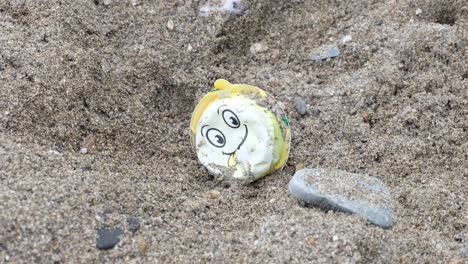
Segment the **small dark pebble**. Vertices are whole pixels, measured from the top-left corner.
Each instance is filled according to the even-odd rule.
[[[96,242],[96,247],[99,249],[105,250],[112,249],[115,245],[119,243],[122,235],[123,234],[123,230],[121,228],[117,227],[112,227],[114,228],[102,228],[98,230],[98,232]]]
[[[460,242],[464,242],[464,240],[461,234],[457,235],[455,235],[455,238],[454,236],[455,241]]]
[[[212,181],[214,180],[214,176],[210,174],[207,174],[203,176],[201,180],[204,182]]]
[[[136,218],[132,218],[134,217],[127,219],[127,222],[129,226],[129,230],[134,234],[135,233],[139,230],[140,226],[139,220]]]
[[[379,26],[383,25],[384,21],[382,20],[378,20],[376,23],[377,26]]]
[[[313,110],[313,115],[315,116],[319,116],[321,112],[321,110],[317,108]]]
[[[4,66],[0,63],[0,71],[3,71],[4,70]]]

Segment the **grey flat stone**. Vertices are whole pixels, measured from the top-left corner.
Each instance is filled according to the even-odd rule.
[[[367,175],[350,173],[345,171],[314,168],[315,169],[304,168],[295,173],[288,185],[289,192],[296,198],[306,203],[325,208],[344,212],[357,214],[365,218],[370,222],[383,228],[387,228],[391,227],[393,218],[390,193],[386,185],[377,178]]]
[[[114,227],[112,228],[103,228],[99,230],[98,231],[96,242],[96,246],[98,249],[107,250],[112,248],[121,241],[120,240],[120,239],[123,233],[122,229],[118,227]]]
[[[300,115],[304,115],[307,111],[308,107],[307,108],[307,103],[305,101],[302,97],[296,97],[294,101],[295,106],[296,110]]]
[[[312,54],[311,59],[317,61],[325,60],[329,58],[333,58],[339,56],[340,54],[341,53],[339,48],[335,46],[322,46],[315,50],[314,51]]]

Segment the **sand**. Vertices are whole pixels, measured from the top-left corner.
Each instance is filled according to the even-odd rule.
[[[216,13],[201,17],[199,11],[208,1],[123,1],[111,0],[64,1],[0,0],[0,262],[17,263],[306,263],[464,263],[468,257],[468,161],[468,4],[464,0],[334,1],[243,1],[238,14]],[[232,82],[256,85],[268,91],[282,102],[290,120],[293,137],[290,158],[284,169],[250,185],[231,184],[211,176],[197,161],[189,140],[190,115],[199,98],[210,89],[217,78],[225,78]],[[376,175],[389,186],[394,202],[394,226],[386,231],[356,216],[301,206],[287,191],[287,184],[299,164]],[[96,233],[102,227],[119,227],[125,230],[120,242],[111,250],[96,249]],[[327,45],[336,45],[342,51],[338,57],[324,61],[311,61],[312,51]],[[310,107],[304,117],[295,111],[295,97],[302,97]],[[137,218],[141,227],[133,234],[127,220]],[[341,40],[349,34],[353,38],[344,45]],[[220,193],[219,198],[207,193],[214,190]]]

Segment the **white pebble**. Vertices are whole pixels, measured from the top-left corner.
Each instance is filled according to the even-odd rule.
[[[98,222],[103,222],[103,218],[98,214],[95,215],[95,220]]]
[[[264,52],[268,50],[268,48],[267,46],[260,43],[255,43],[251,45],[250,50],[251,54],[255,55],[256,54]]]
[[[243,10],[242,3],[241,5],[241,0],[225,0],[223,1],[222,1],[221,5],[213,5],[207,4],[201,7],[200,10],[199,15],[203,16],[207,16],[211,13],[216,11],[225,12],[237,14],[242,12]]]
[[[423,11],[419,8],[417,8],[415,12],[416,15],[420,15],[422,12]]]
[[[169,30],[173,30],[174,28],[174,22],[171,20],[170,19],[167,23],[167,27]]]
[[[343,37],[341,41],[343,45],[352,40],[352,36],[351,35],[347,35]]]
[[[48,150],[48,153],[54,155],[61,155],[58,151],[52,150]]]
[[[130,3],[134,6],[136,6],[140,4],[140,1],[138,0],[130,0]]]
[[[82,147],[84,148],[81,148],[80,153],[83,154],[87,154],[88,153],[88,149],[86,147]]]

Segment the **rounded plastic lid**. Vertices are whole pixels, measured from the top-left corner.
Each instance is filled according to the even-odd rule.
[[[225,80],[216,80],[214,89],[204,96],[197,105],[193,113],[190,127],[191,131],[191,138],[199,160],[212,174],[219,175],[230,178],[250,182],[260,178],[282,168],[286,162],[289,154],[291,135],[288,121],[283,111],[274,98],[263,90],[254,86],[238,84],[231,84]]]

